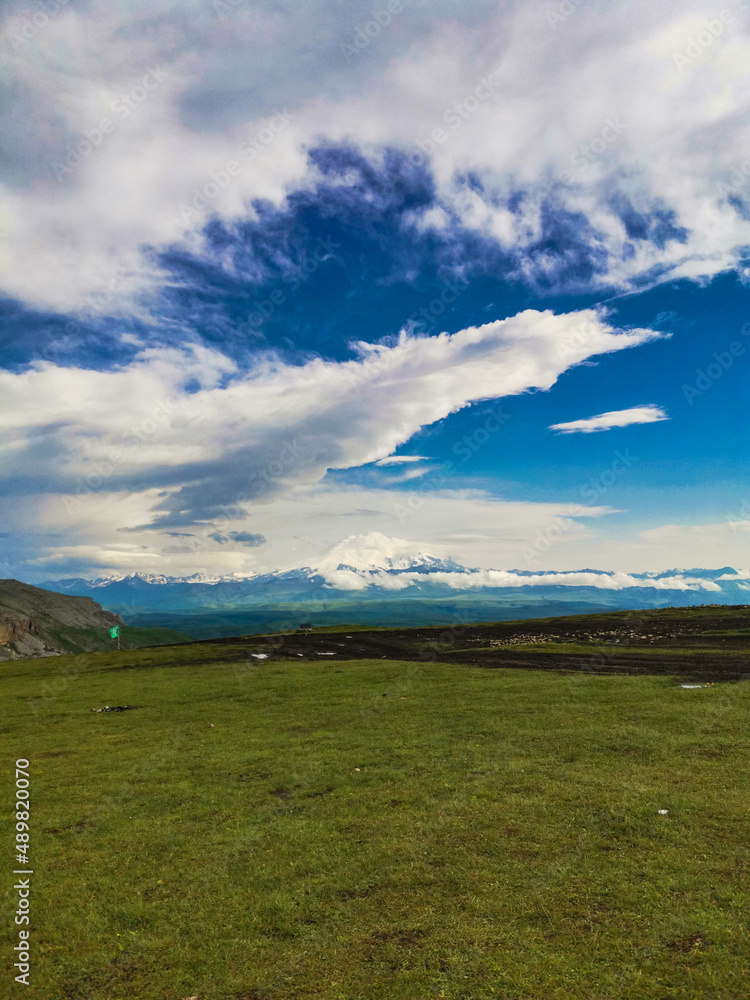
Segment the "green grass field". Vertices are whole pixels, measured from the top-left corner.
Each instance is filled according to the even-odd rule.
[[[60,648],[69,650],[73,654],[82,653],[87,651],[106,652],[115,649],[116,641],[109,636],[108,629],[90,627],[86,628],[60,627],[55,637],[60,643]],[[120,629],[120,643],[122,650],[192,641],[190,636],[173,629],[156,627],[138,628],[122,625]]]
[[[750,888],[747,847],[750,800],[749,683],[685,690],[669,677],[602,676],[385,661],[229,661],[228,648],[196,645],[11,663],[2,666],[3,843],[5,847],[2,995],[65,1000],[282,1000],[293,997],[347,1000],[496,1000],[502,998],[585,1000],[744,1000],[748,992]],[[9,955],[16,942],[12,805],[15,759],[31,761],[31,987],[14,984]],[[104,705],[138,705],[133,712],[93,714]]]

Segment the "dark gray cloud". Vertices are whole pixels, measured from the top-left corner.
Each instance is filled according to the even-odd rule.
[[[169,527],[182,526],[210,526],[212,522],[219,520],[230,520],[246,516],[246,510],[237,504],[213,505],[197,504],[190,509],[179,505],[179,501],[170,497],[170,501],[163,501],[155,508],[158,512],[171,503],[176,507],[167,514],[160,514],[151,522],[120,530],[130,532],[145,530],[162,530]],[[179,480],[179,471],[175,471],[174,476],[175,480]],[[231,496],[231,490],[226,494]]]
[[[262,534],[242,531],[234,531],[229,533],[232,540],[252,547],[256,547],[265,544],[267,540]]]
[[[434,30],[436,22],[446,19],[471,31],[498,7],[494,0],[472,0],[471,4],[457,6],[453,0],[400,0],[396,14],[389,14],[386,2],[363,6],[347,0],[320,0],[305,5],[294,0],[255,0],[239,4],[234,12],[214,21],[213,30],[221,32],[221,46],[206,50],[204,18],[194,20],[186,27],[181,45],[187,50],[202,54],[202,73],[186,90],[179,108],[184,125],[197,132],[217,132],[255,118],[269,117],[283,109],[296,110],[312,91],[322,98],[342,100],[376,86],[390,60],[405,55],[411,47],[425,40]],[[497,47],[499,39],[486,38],[485,48]],[[480,58],[477,54],[477,73],[480,69]]]
[[[220,544],[225,544],[233,541],[242,544],[252,547],[258,547],[266,543],[266,538],[261,534],[252,533],[244,531],[231,531],[225,534],[218,531],[214,531],[207,536]]]

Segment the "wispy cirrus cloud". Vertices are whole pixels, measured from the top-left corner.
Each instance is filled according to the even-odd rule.
[[[374,465],[381,466],[387,466],[403,464],[430,460],[424,456],[407,456],[390,456],[378,460]]]
[[[549,429],[565,434],[578,433],[590,433],[625,427],[636,424],[647,424],[670,419],[661,407],[653,405],[645,405],[618,411],[612,411],[587,418],[566,422],[551,425]]]

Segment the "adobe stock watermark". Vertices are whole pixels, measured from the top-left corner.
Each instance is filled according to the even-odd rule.
[[[247,659],[233,662],[232,667],[235,678],[239,684],[246,682],[250,674],[254,673],[264,660],[282,652],[286,644],[286,637],[282,634],[271,634],[265,637],[264,645],[260,650],[254,649],[248,651]]]
[[[571,518],[585,514],[586,510],[583,504],[574,504],[567,510],[567,516],[555,515],[545,529],[537,531],[533,546],[522,546],[521,553],[529,568],[538,569],[541,565],[541,556],[549,551],[553,545],[560,541],[565,533],[575,527],[577,522]],[[599,473],[581,486],[579,492],[582,499],[588,505],[593,504],[615,484],[638,460],[627,448],[624,452],[617,450],[609,468]]]
[[[415,686],[415,682],[423,677],[427,661],[437,659],[437,653],[429,647],[439,644],[442,637],[445,641],[440,647],[440,651],[449,650],[459,633],[460,626],[453,626],[451,631],[445,630],[434,644],[426,643],[420,647],[417,660],[410,660],[396,666],[393,661],[388,661],[390,674],[387,683],[389,697],[384,698],[380,692],[362,696],[359,709],[359,720],[361,727],[379,723],[386,711],[392,711],[399,699],[406,700],[411,696]],[[456,617],[454,614],[446,617]]]
[[[35,10],[31,11],[27,10],[21,18],[17,19],[17,30],[8,30],[4,33],[7,42],[16,53],[24,46],[35,39],[60,13],[69,4],[69,0],[35,0]]]
[[[161,84],[169,76],[164,70],[151,67],[142,78],[141,82],[132,87],[129,92],[122,95],[110,105],[115,118],[106,117],[100,120],[97,125],[81,134],[78,138],[72,140],[66,145],[67,154],[63,160],[56,159],[52,160],[52,169],[59,183],[72,173],[97,149],[103,146],[106,136],[113,134],[116,130],[119,123],[126,120]]]
[[[563,170],[559,176],[559,180],[565,183],[575,179],[576,171],[580,174],[599,161],[604,154],[628,127],[616,114],[605,119],[604,125],[598,135],[575,150],[570,157],[574,172]]]
[[[281,281],[290,287],[289,294],[293,294],[316,273],[322,264],[332,259],[336,259],[336,251],[342,246],[330,237],[317,237],[313,249],[309,254],[305,251],[300,261],[293,269],[282,276]],[[248,314],[246,322],[239,327],[238,332],[248,328],[255,331],[265,322],[269,320],[279,306],[284,305],[288,300],[287,293],[276,287],[265,299],[255,302],[253,311]]]
[[[440,145],[444,144],[462,125],[476,113],[480,107],[496,95],[501,83],[499,70],[494,70],[479,79],[472,92],[451,104],[444,112],[441,119],[444,124],[450,126],[449,132],[441,127],[432,128],[428,135],[421,139],[415,140],[423,155],[415,154],[411,159],[421,162],[430,157]]]
[[[367,385],[383,375],[387,376],[392,369],[393,362],[391,352],[374,351],[366,356],[364,360],[348,362],[350,375],[355,384],[362,386]]]
[[[681,75],[693,67],[703,54],[724,32],[725,28],[734,21],[734,14],[728,7],[720,10],[716,16],[705,21],[700,31],[686,39],[687,43],[683,51],[672,53],[672,61]]]
[[[735,167],[728,181],[720,181],[717,185],[717,195],[720,197],[735,195],[740,195],[750,179],[750,158],[742,163],[739,167]]]
[[[726,523],[731,530],[736,532],[741,530],[745,530],[750,522],[750,499],[746,498],[742,498],[739,509],[726,515]]]
[[[190,225],[200,220],[208,207],[243,171],[246,166],[254,162],[296,118],[295,114],[285,110],[275,112],[259,130],[242,141],[237,149],[237,156],[242,159],[231,158],[225,162],[223,169],[210,172],[208,180],[200,187],[193,188],[191,204],[179,203],[178,210],[184,223]]]
[[[453,623],[439,632],[433,640],[422,644],[418,651],[419,662],[436,662],[439,656],[453,649],[457,641],[464,636],[467,626],[471,624],[471,620],[457,611],[446,613],[446,619],[453,619]]]
[[[582,349],[589,350],[589,354],[592,346],[592,333],[581,328],[576,328],[569,333],[564,339],[560,338],[556,340],[555,348],[555,352],[558,358],[567,362],[572,357],[578,360]]]
[[[613,647],[628,639],[632,639],[634,630],[638,630],[643,626],[645,619],[643,614],[638,611],[628,611],[620,621],[620,627],[608,639],[606,644],[599,644],[589,658],[580,660],[579,671],[585,673],[607,672],[613,665],[612,661],[619,651]]]
[[[561,24],[565,22],[575,13],[579,10],[585,8],[602,10],[606,8],[608,0],[555,0],[557,1],[548,5],[545,12],[548,25],[554,30]]]
[[[229,16],[237,11],[245,2],[245,0],[213,0],[212,6],[217,17],[221,22],[225,23],[229,20]]]
[[[0,203],[0,240],[7,240],[10,236],[12,226],[11,217],[11,213],[5,204]]]
[[[72,513],[78,508],[85,498],[101,490],[107,480],[113,476],[125,458],[125,449],[137,445],[143,445],[163,426],[169,422],[175,411],[175,402],[168,399],[157,403],[150,415],[131,427],[127,434],[122,435],[119,442],[105,459],[92,461],[93,472],[81,477],[75,493],[62,497],[68,514]]]
[[[586,6],[588,0],[561,0],[561,2],[547,8],[546,15],[547,21],[551,28],[556,29],[559,24],[563,23],[574,13],[579,9]]]
[[[295,438],[292,442],[285,441],[279,451],[276,459],[269,462],[264,466],[254,471],[251,478],[252,482],[259,481],[265,485],[266,490],[271,488],[273,482],[278,480],[287,472],[291,471],[305,453],[304,449]]]
[[[587,180],[586,175],[594,165],[601,162],[607,153],[628,127],[627,122],[622,121],[618,112],[614,112],[604,119],[604,124],[598,134],[574,149],[570,156],[570,169],[562,170],[549,181],[540,186],[532,197],[529,203],[538,208],[560,184],[578,183]],[[559,356],[563,353],[558,347]]]
[[[90,814],[89,819],[92,824],[96,822],[101,823],[111,814],[122,810],[134,796],[145,795],[144,781],[155,774],[160,768],[171,760],[188,742],[185,732],[185,727],[181,728],[173,723],[168,730],[161,735],[161,744],[146,757],[139,758],[125,774],[118,774],[118,778],[111,793],[100,796]],[[193,742],[198,743],[199,739],[194,735]]]
[[[713,360],[703,368],[696,369],[696,377],[694,383],[682,385],[682,391],[688,404],[692,406],[696,398],[703,396],[725,373],[733,367],[736,359],[743,356],[746,352],[746,346],[739,339],[730,343],[725,351],[713,352],[712,356]],[[741,328],[742,337],[750,337],[750,322],[745,322]]]
[[[64,662],[55,665],[56,676],[45,680],[36,688],[34,696],[26,700],[31,712],[37,719],[51,707],[58,697],[66,692],[71,684],[79,678],[88,661],[86,654],[78,654],[74,656],[60,658]]]
[[[431,493],[445,484],[451,476],[459,470],[454,461],[444,462],[428,476],[421,480],[422,485],[416,490],[411,490],[405,503],[394,503],[394,514],[402,524],[420,510]],[[510,415],[503,412],[501,407],[495,407],[487,411],[482,425],[453,445],[452,452],[462,464],[486,446],[492,436],[498,432],[510,419]]]
[[[621,120],[619,113],[615,112],[606,118],[602,127],[598,134],[573,150],[569,158],[572,169],[564,169],[547,183],[543,193],[548,194],[559,184],[567,184],[584,180],[587,172],[603,159],[604,155],[614,144],[628,127],[627,123]],[[558,354],[562,353],[558,348]]]
[[[347,63],[367,49],[380,35],[384,28],[389,27],[393,20],[394,15],[398,15],[404,11],[404,5],[403,0],[389,0],[384,6],[375,8],[370,11],[370,19],[359,26],[355,31],[351,43],[344,42],[340,43],[340,49]]]
[[[80,338],[84,331],[83,325],[78,320],[70,320],[64,324],[62,334],[54,334],[47,341],[39,356],[41,360],[58,364],[62,356],[80,345]],[[84,302],[79,311],[84,314],[88,308],[100,311],[107,305],[114,301],[119,293],[126,289],[129,272],[122,268],[118,268],[108,280],[105,288],[88,293]]]
[[[426,323],[431,323],[445,313],[447,307],[455,302],[462,293],[468,288],[470,283],[467,279],[458,278],[451,281],[445,280],[441,292],[426,305],[422,306],[408,317],[409,321],[416,324],[420,316]]]

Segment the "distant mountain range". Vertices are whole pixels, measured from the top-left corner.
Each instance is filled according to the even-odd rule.
[[[620,609],[691,606],[705,604],[743,604],[750,601],[750,574],[730,567],[624,574],[589,569],[561,571],[474,569],[414,550],[408,543],[374,534],[345,540],[330,551],[316,566],[244,577],[211,577],[198,573],[186,577],[140,574],[90,579],[77,578],[49,581],[40,586],[68,594],[95,597],[104,607],[121,614],[134,623],[162,623],[180,627],[179,615],[208,623],[211,616],[232,614],[233,629],[242,631],[242,612],[247,619],[248,631],[260,631],[268,624],[324,613],[327,621],[360,622],[409,625],[411,606],[413,624],[426,624],[425,611],[430,605],[462,606],[467,621],[492,620]],[[375,605],[383,605],[384,613],[379,615]],[[184,628],[196,635],[196,628]]]

